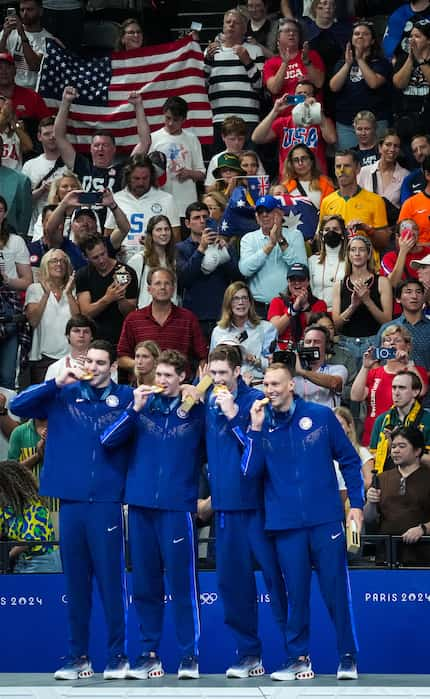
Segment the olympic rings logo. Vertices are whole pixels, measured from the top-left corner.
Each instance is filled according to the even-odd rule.
[[[218,598],[218,594],[214,592],[210,593],[209,592],[205,592],[200,594],[200,601],[202,605],[210,605],[214,604],[217,600]]]

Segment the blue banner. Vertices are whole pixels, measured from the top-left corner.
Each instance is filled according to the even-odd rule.
[[[351,574],[352,593],[358,637],[360,643],[359,670],[364,673],[428,673],[428,630],[430,626],[430,572],[423,570],[353,570]],[[67,653],[66,599],[63,575],[13,575],[0,577],[0,607],[1,639],[0,672],[51,672],[58,667],[59,658]],[[234,659],[234,644],[230,634],[223,624],[223,612],[214,572],[201,572],[200,576],[202,624],[200,667],[202,673],[222,673]],[[338,666],[334,633],[314,577],[312,592],[312,631],[311,654],[314,668],[318,673],[333,674]],[[271,615],[269,600],[260,575],[258,575],[258,598],[264,665],[269,673],[284,662],[282,640]],[[166,672],[176,672],[179,661],[173,618],[171,597],[167,592],[164,634],[160,652]],[[106,661],[106,639],[102,610],[96,593],[92,625],[90,654],[96,671],[102,671]],[[131,603],[128,620],[129,632],[129,654],[133,660],[140,652],[136,617]],[[131,584],[128,596],[131,602]]]

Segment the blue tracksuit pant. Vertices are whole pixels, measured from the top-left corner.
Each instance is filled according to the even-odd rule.
[[[261,657],[261,643],[258,633],[258,611],[257,592],[254,569],[256,561],[261,568],[267,589],[270,594],[273,614],[285,639],[287,612],[287,600],[285,586],[277,559],[273,538],[268,536],[264,530],[264,513],[260,510],[246,510],[242,511],[216,513],[216,561],[218,584],[224,607],[224,621],[231,630],[236,640],[238,657],[251,656]]]
[[[62,563],[66,581],[68,619],[70,632],[70,655],[75,656],[88,655],[89,632],[92,602],[93,577],[96,578],[107,625],[109,658],[125,652],[126,618],[125,570],[122,509],[120,503],[106,502],[77,502],[61,501],[60,508],[61,553]]]
[[[293,658],[309,655],[310,599],[312,565],[315,567],[322,595],[336,630],[338,651],[339,656],[349,653],[355,655],[358,649],[352,612],[349,578],[347,566],[345,537],[342,522],[332,522],[315,526],[274,532],[278,558],[286,584],[288,597],[287,644],[288,657]]]
[[[194,523],[192,513],[153,509],[129,505],[128,515],[129,536],[133,573],[133,599],[138,617],[143,653],[158,651],[161,639],[164,609],[164,571],[165,571],[173,601],[176,630],[179,645],[182,656],[197,656],[200,633],[200,621],[199,598],[196,564],[196,544]]]

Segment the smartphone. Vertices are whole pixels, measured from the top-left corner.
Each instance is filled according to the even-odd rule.
[[[202,24],[201,22],[193,21],[192,20],[190,28],[192,32],[193,31],[200,32],[202,29]]]
[[[16,9],[13,7],[8,7],[6,13],[6,14],[8,17],[12,17],[16,16]]]
[[[284,98],[284,102],[288,105],[296,105],[305,102],[306,97],[304,96],[306,95],[286,95]]]
[[[377,347],[379,348],[375,348],[374,353],[375,358],[379,360],[384,360],[393,359],[396,357],[396,353],[397,353],[396,349],[392,347]]]
[[[400,238],[403,239],[408,238],[413,236],[414,234],[413,230],[410,228],[403,228],[400,234]]]
[[[205,227],[216,233],[218,233],[218,223],[214,218],[210,217],[208,217],[206,221]]]
[[[102,203],[103,193],[101,192],[81,192],[78,197],[78,200],[81,205],[94,205]]]

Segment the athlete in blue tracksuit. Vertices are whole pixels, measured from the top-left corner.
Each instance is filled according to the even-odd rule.
[[[246,476],[265,473],[265,495],[266,529],[273,533],[279,562],[286,582],[288,597],[287,641],[288,657],[286,666],[271,675],[275,680],[291,680],[314,676],[309,657],[310,588],[312,564],[316,569],[322,594],[336,629],[339,657],[338,679],[354,679],[357,675],[356,661],[357,645],[352,615],[343,523],[343,513],[333,461],[338,461],[347,485],[351,508],[348,520],[354,520],[359,528],[362,522],[363,490],[360,459],[331,410],[323,406],[306,402],[294,395],[294,385],[291,372],[284,364],[274,364],[267,370],[264,381],[265,391],[272,403],[265,409],[255,403],[251,411],[251,429],[247,435],[248,443],[242,461],[242,471]]]
[[[133,397],[131,388],[114,384],[110,378],[111,365],[115,358],[112,346],[103,340],[90,344],[84,369],[94,375],[91,381],[77,381],[82,372],[69,369],[59,378],[31,387],[12,400],[11,407],[17,416],[48,419],[48,434],[40,483],[40,494],[60,498],[61,557],[66,581],[68,618],[70,634],[70,659],[55,675],[56,679],[76,679],[90,676],[93,672],[88,656],[89,630],[91,612],[93,578],[96,578],[107,623],[109,658],[104,675],[106,679],[124,678],[128,665],[125,655],[125,600],[122,510],[126,471],[125,449],[109,454],[100,446],[99,434],[123,412]]]
[[[264,671],[261,660],[262,650],[258,632],[258,614],[257,593],[253,561],[259,562],[271,600],[273,612],[284,638],[287,613],[287,603],[285,586],[277,560],[273,539],[264,532],[263,487],[262,478],[247,479],[239,470],[243,449],[242,433],[248,428],[250,409],[255,400],[263,398],[261,391],[248,387],[240,376],[240,359],[238,351],[234,347],[219,346],[209,355],[209,370],[216,385],[225,385],[228,391],[215,396],[211,390],[206,398],[206,442],[212,507],[216,513],[216,564],[219,588],[223,602],[225,622],[233,632],[237,646],[238,663],[227,669],[227,677],[245,677],[261,675]]]
[[[183,658],[177,674],[181,678],[198,678],[197,656],[200,633],[199,600],[196,569],[194,515],[197,509],[198,486],[204,423],[204,407],[198,404],[187,414],[180,410],[180,383],[185,379],[186,359],[179,353],[169,349],[158,357],[155,376],[157,383],[165,389],[162,395],[150,395],[151,387],[140,386],[134,393],[134,403],[102,436],[102,445],[111,449],[134,438],[127,479],[125,500],[128,504],[129,537],[133,570],[133,597],[139,622],[142,646],[141,655],[127,676],[137,679],[160,677],[164,673],[158,653],[161,638],[164,607],[164,586],[163,575],[165,569],[173,599],[177,636]]]

